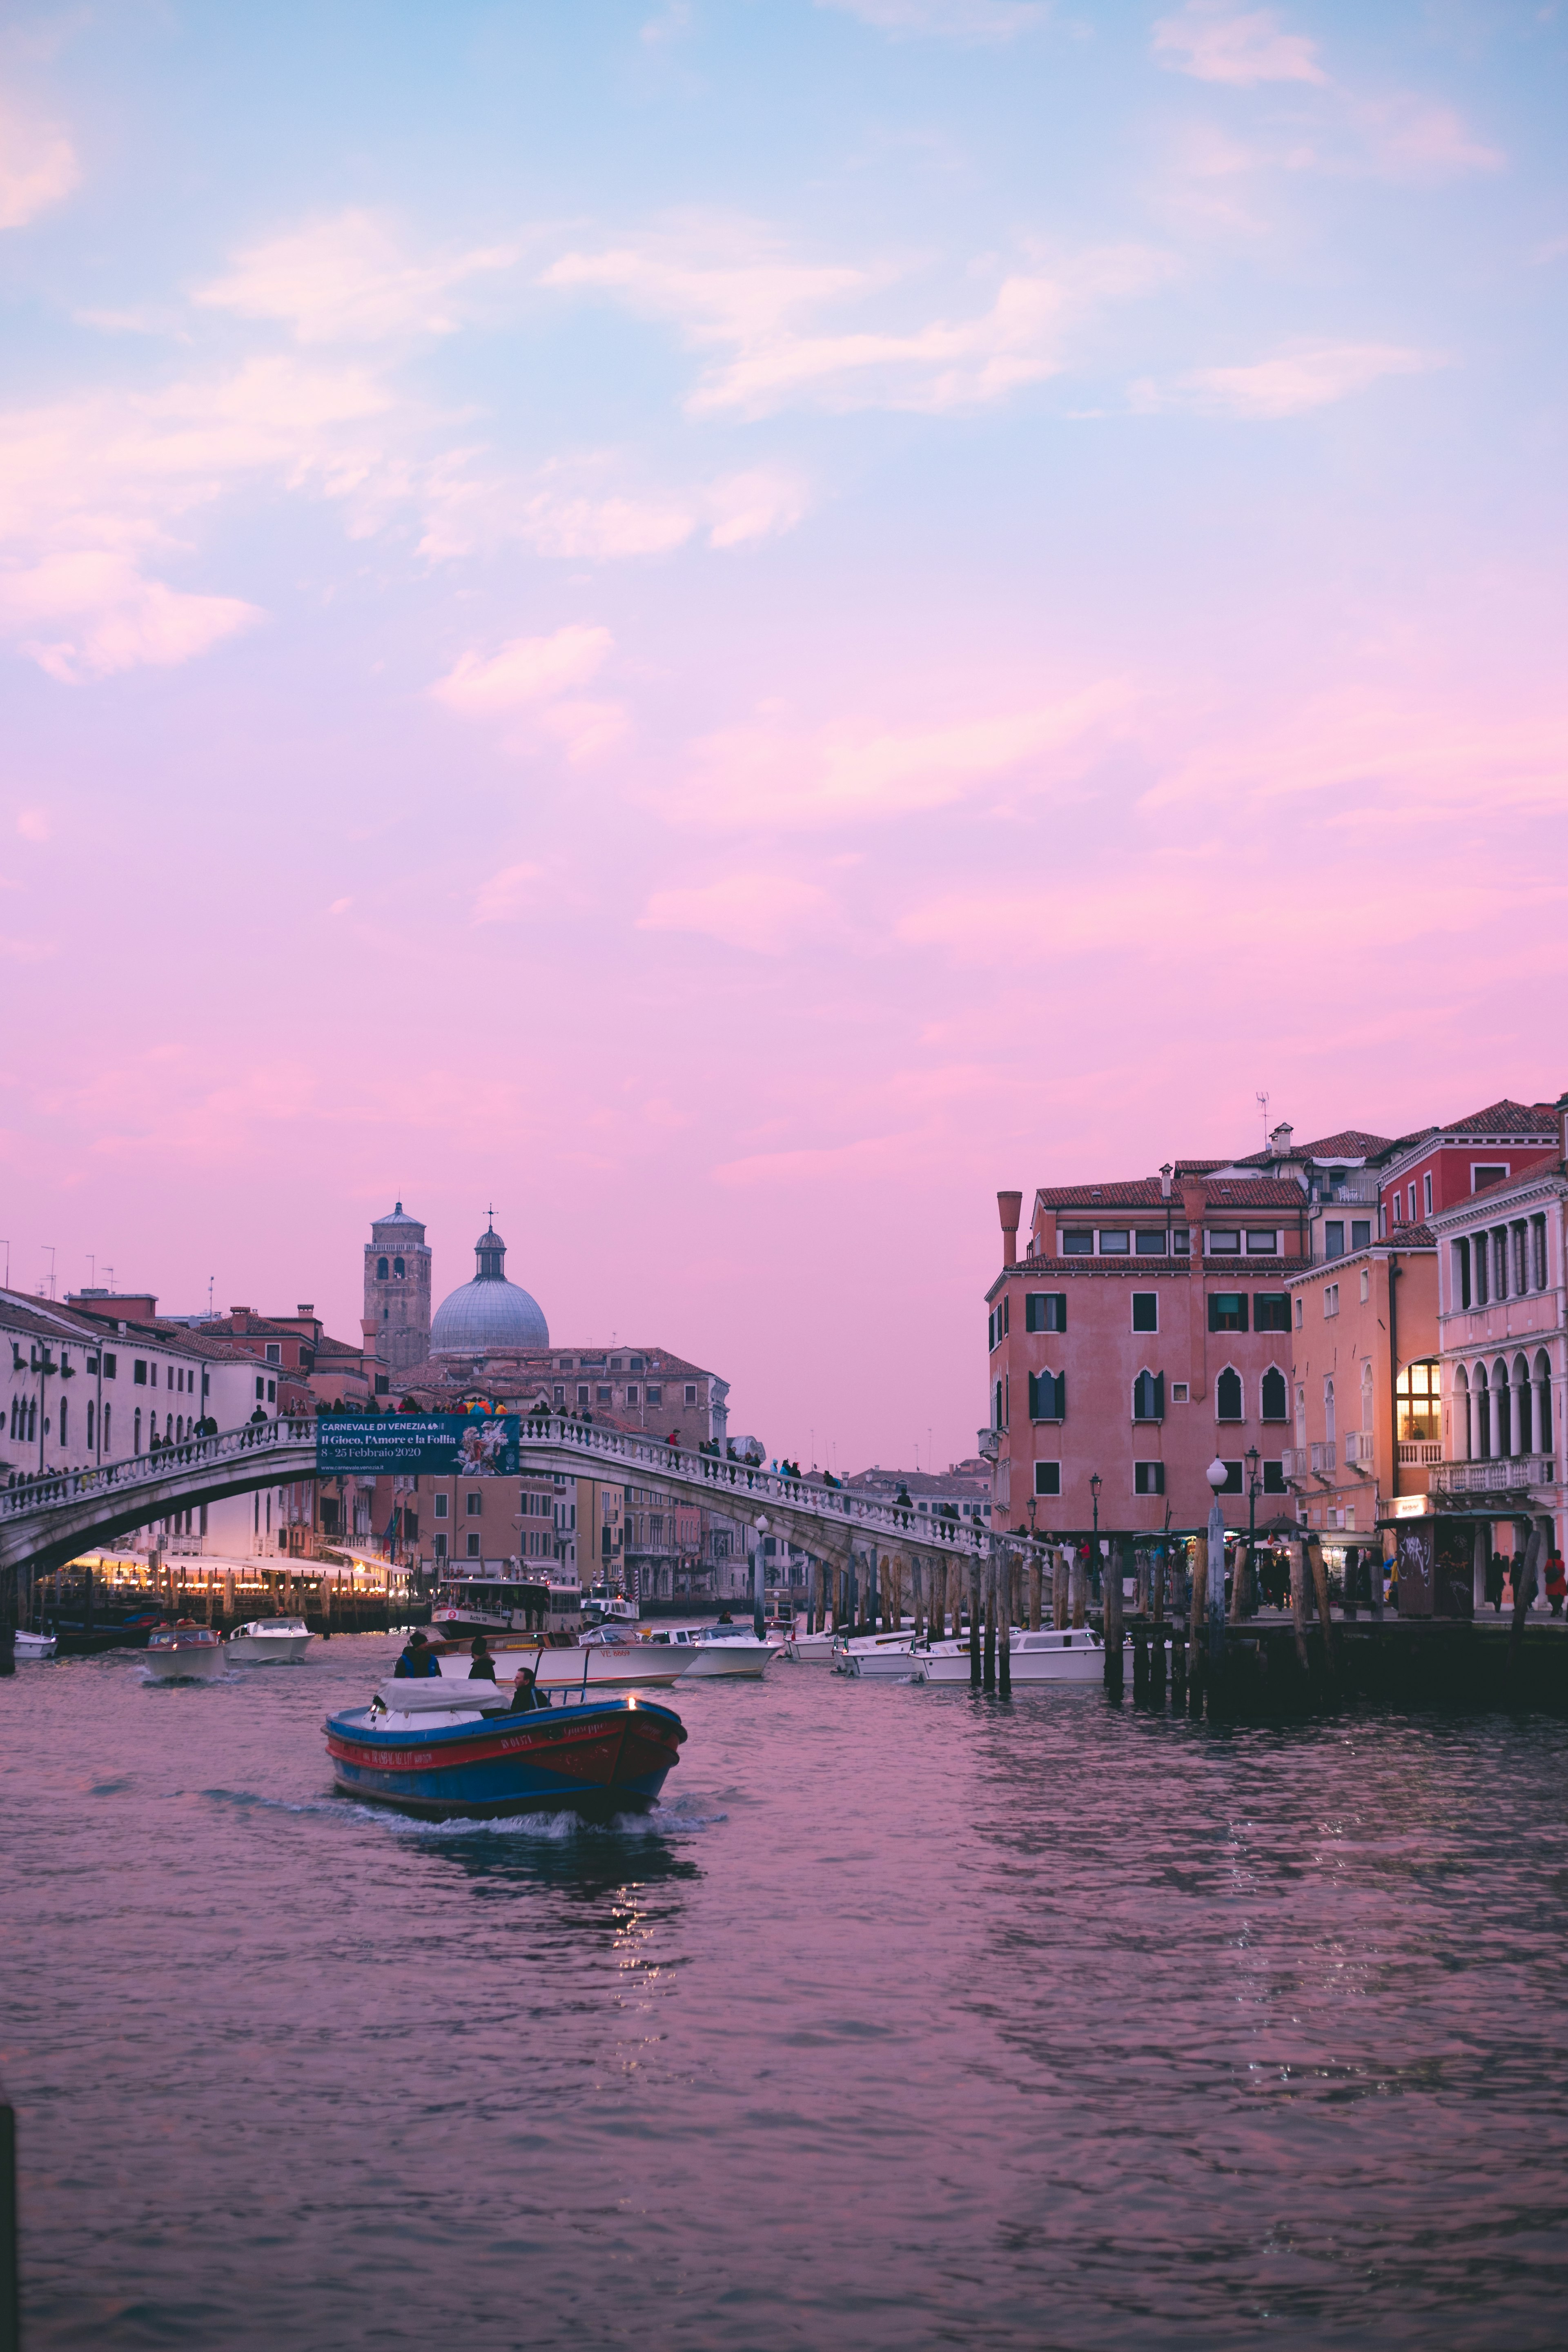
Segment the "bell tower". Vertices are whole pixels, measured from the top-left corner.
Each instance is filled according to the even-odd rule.
[[[390,1215],[375,1221],[364,1254],[364,1307],[363,1322],[367,1369],[372,1360],[388,1372],[410,1370],[428,1359],[431,1319],[431,1255],[422,1223],[405,1214],[400,1200]]]

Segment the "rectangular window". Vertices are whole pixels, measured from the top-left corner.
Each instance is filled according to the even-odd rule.
[[[1126,1255],[1130,1252],[1131,1235],[1128,1229],[1100,1229],[1099,1235],[1100,1253],[1103,1255]]]
[[[1134,1494],[1158,1496],[1164,1494],[1164,1464],[1161,1461],[1141,1461],[1134,1464]]]
[[[1238,1230],[1211,1230],[1206,1235],[1206,1248],[1211,1255],[1226,1255],[1239,1254],[1241,1246],[1241,1235]]]
[[[660,1405],[662,1402],[662,1386],[658,1384],[648,1384],[646,1391],[646,1401],[649,1406]]]
[[[258,1376],[255,1382],[257,1402],[264,1401],[265,1382],[263,1377]]]
[[[1185,1227],[1173,1230],[1172,1244],[1173,1253],[1177,1255],[1190,1255],[1190,1233]]]
[[[1416,1188],[1413,1181],[1408,1188],[1407,1199],[1408,1206],[1408,1222],[1413,1223],[1416,1222]]]
[[[1277,1231],[1262,1232],[1248,1230],[1246,1236],[1247,1255],[1279,1255],[1279,1235]]]
[[[1031,1333],[1065,1332],[1067,1326],[1067,1296],[1063,1294],[1036,1292],[1026,1295],[1026,1331]]]
[[[445,1531],[437,1531],[433,1537],[433,1552],[436,1559],[444,1560],[447,1555],[447,1539]]]
[[[1294,1300],[1294,1328],[1299,1329],[1303,1328],[1304,1301],[1299,1295]]]
[[[612,1401],[612,1391],[610,1386],[599,1385],[596,1389],[596,1401],[602,1404],[609,1404]]]
[[[138,1359],[133,1361],[133,1385],[147,1385],[147,1373],[148,1370],[146,1360]]]
[[[89,1373],[96,1373],[99,1369],[99,1358],[95,1355],[89,1355],[85,1360],[85,1369]]]
[[[102,1357],[103,1377],[111,1379],[117,1377],[117,1356],[113,1353],[106,1353]]]
[[[1372,1240],[1371,1220],[1352,1220],[1351,1239],[1352,1251],[1361,1251],[1369,1247]]]
[[[1535,1216],[1531,1221],[1532,1254],[1531,1261],[1533,1286],[1538,1290],[1545,1288],[1547,1284],[1547,1255],[1546,1221],[1544,1216]]]
[[[626,1402],[628,1406],[636,1406],[638,1402],[638,1388],[637,1383],[628,1383],[626,1391]]]
[[[1152,1333],[1158,1331],[1158,1292],[1133,1292],[1131,1302],[1131,1328],[1134,1332]]]
[[[481,1537],[479,1531],[470,1531],[467,1538],[467,1555],[471,1559],[480,1558]]]
[[[698,1394],[696,1383],[687,1383],[685,1387],[685,1402],[689,1405],[695,1405],[698,1402]]]
[[[1061,1253],[1065,1255],[1093,1255],[1093,1232],[1087,1230],[1062,1231],[1059,1235]]]
[[[1034,1492],[1038,1496],[1059,1496],[1061,1490],[1060,1462],[1037,1462],[1034,1465]]]
[[[446,1519],[448,1515],[448,1498],[446,1495],[437,1494],[433,1499],[433,1517],[437,1519]]]
[[[1510,1171],[1507,1164],[1474,1164],[1471,1170],[1472,1192],[1478,1192],[1484,1187],[1505,1179]]]
[[[1331,1220],[1324,1223],[1324,1255],[1326,1259],[1336,1259],[1345,1254],[1345,1225],[1343,1220]]]
[[[268,1380],[267,1384],[267,1402],[276,1402],[277,1383],[275,1380]]]
[[[1173,1403],[1185,1403],[1189,1402],[1190,1394],[1189,1383],[1183,1381],[1172,1382],[1170,1394]]]
[[[1065,1420],[1065,1373],[1054,1375],[1047,1371],[1028,1376],[1029,1419],[1036,1422],[1060,1422]]]
[[[480,1517],[482,1512],[482,1494],[478,1491],[468,1491],[465,1496],[466,1515],[470,1517]]]
[[[1136,1231],[1134,1237],[1135,1254],[1142,1255],[1164,1255],[1167,1252],[1167,1236],[1163,1229]]]
[[[1225,1462],[1226,1476],[1225,1484],[1217,1491],[1222,1494],[1240,1494],[1244,1491],[1243,1463],[1239,1460]]]
[[[1323,1286],[1323,1310],[1325,1320],[1338,1316],[1339,1309],[1339,1286],[1338,1282]]]
[[[1433,1180],[1431,1172],[1427,1171],[1423,1177],[1423,1208],[1425,1216],[1429,1217],[1433,1213]]]
[[[1136,1378],[1133,1384],[1133,1418],[1135,1422],[1163,1422],[1164,1407],[1164,1375],[1143,1370]]]
[[[579,1384],[577,1388],[577,1402],[580,1407],[584,1407],[588,1405],[590,1401],[590,1393],[589,1387],[585,1384]]]
[[[379,1396],[390,1394],[390,1374],[376,1374],[374,1380],[374,1393]]]
[[[1262,1465],[1262,1481],[1264,1494],[1282,1495],[1288,1491],[1284,1474],[1282,1459],[1268,1460],[1265,1459]]]
[[[279,1364],[281,1360],[280,1343],[269,1342],[265,1345],[265,1361],[273,1364]]]
[[[1253,1328],[1258,1332],[1285,1332],[1289,1328],[1288,1294],[1281,1292],[1259,1292],[1253,1295]]]
[[[1212,1293],[1208,1299],[1208,1329],[1212,1332],[1246,1332],[1248,1328],[1248,1299],[1246,1294]]]
[[[1360,1274],[1359,1299],[1361,1303],[1368,1303],[1370,1297],[1370,1271],[1364,1267]]]

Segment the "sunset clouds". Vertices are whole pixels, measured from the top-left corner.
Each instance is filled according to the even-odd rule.
[[[571,1338],[632,1330],[716,1367],[774,1451],[834,1424],[841,1465],[904,1454],[914,1400],[943,1461],[973,1446],[996,1187],[1126,1174],[1255,1142],[1257,1092],[1305,1129],[1397,1127],[1562,1085],[1543,1011],[1562,967],[1568,780],[1560,417],[1568,199],[1555,100],[1568,57],[1558,15],[1199,1],[1087,13],[1019,0],[772,0],[758,7],[455,4],[437,15],[282,4],[261,18],[74,16],[0,44],[0,672],[5,694],[0,944],[14,992],[0,1116],[16,1269],[47,1241],[78,1282],[89,1252],[169,1301],[314,1295],[350,1337],[363,1223],[400,1193],[432,1225],[441,1283],[463,1278],[475,1214],[493,1197],[522,1278]]]

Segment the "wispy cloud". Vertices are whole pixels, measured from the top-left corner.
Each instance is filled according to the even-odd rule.
[[[625,244],[564,254],[542,274],[547,287],[609,292],[643,315],[670,320],[692,349],[714,354],[687,404],[692,413],[761,415],[800,402],[841,409],[875,406],[940,412],[989,404],[1061,370],[1067,330],[1101,304],[1145,291],[1165,274],[1164,261],[1142,247],[1116,247],[1086,253],[1048,268],[1033,263],[994,272],[990,299],[963,316],[928,317],[913,324],[822,324],[824,315],[877,301],[911,307],[900,268],[798,262],[773,233],[750,221],[688,216]]]
[[[1130,403],[1136,410],[1186,409],[1247,419],[1270,420],[1298,415],[1337,403],[1389,376],[1424,373],[1446,364],[1440,357],[1401,346],[1380,344],[1337,344],[1309,347],[1245,365],[1205,368],[1186,373],[1163,384],[1147,379],[1133,387]]]
[[[1049,704],[917,726],[841,722],[808,734],[769,718],[714,734],[698,744],[688,777],[667,803],[670,814],[721,827],[826,828],[938,809],[1015,777],[1035,791],[1077,771],[1131,704],[1131,690],[1120,681],[1108,680]]]
[[[22,650],[56,680],[71,685],[136,667],[180,665],[261,618],[258,607],[233,597],[181,592],[142,575],[130,559],[110,550],[54,554],[26,569],[0,572],[0,631],[19,639]]]
[[[527,912],[538,900],[537,886],[542,877],[543,868],[534,863],[517,863],[497,872],[481,886],[475,897],[472,919],[476,926],[514,919]]]
[[[1051,8],[1041,0],[816,0],[816,6],[848,15],[897,37],[940,37],[967,44],[991,44],[1008,41],[1026,32],[1040,28],[1050,19]]]
[[[1220,0],[1193,0],[1178,14],[1160,20],[1153,28],[1152,53],[1165,65],[1200,81],[1248,90],[1264,85],[1298,85],[1298,94],[1239,141],[1209,131],[1190,143],[1188,170],[1198,179],[1264,169],[1420,181],[1501,168],[1503,154],[1471,133],[1455,107],[1414,91],[1378,93],[1353,88],[1326,70],[1316,42],[1285,28],[1274,11],[1237,10]]]
[[[513,476],[494,470],[481,452],[458,452],[428,468],[419,491],[426,520],[421,551],[435,560],[446,561],[512,541],[548,558],[576,562],[616,562],[665,554],[700,537],[721,551],[778,535],[798,524],[810,501],[803,478],[789,467],[763,466],[691,486],[670,488],[616,481],[621,467],[615,454],[588,454],[553,459],[531,475]]]
[[[59,127],[29,113],[18,102],[0,97],[0,228],[20,227],[72,193],[80,179],[79,168],[72,142]]]
[[[626,715],[617,704],[583,697],[578,691],[596,676],[613,647],[611,634],[602,627],[571,624],[546,636],[515,638],[488,656],[470,649],[429,689],[434,698],[462,717],[526,721],[502,739],[509,750],[531,749],[541,734],[554,742],[574,762],[584,762],[611,747],[626,732]]]
[[[1324,85],[1328,78],[1318,62],[1316,45],[1306,37],[1283,30],[1277,14],[1269,10],[1238,11],[1217,0],[1194,0],[1176,15],[1158,21],[1153,29],[1153,51],[1163,63],[1199,79],[1247,87],[1264,82],[1291,81]]]
[[[734,873],[705,885],[673,888],[654,893],[638,920],[637,929],[701,933],[731,947],[777,956],[797,943],[805,931],[820,929],[833,912],[828,894],[819,887],[785,875],[753,871]]]
[[[519,246],[500,245],[423,257],[409,252],[384,217],[365,211],[353,210],[281,234],[240,252],[224,276],[196,291],[195,302],[246,317],[284,322],[305,343],[363,343],[405,336],[450,334],[465,320],[460,294],[475,278],[511,268],[521,257]]]

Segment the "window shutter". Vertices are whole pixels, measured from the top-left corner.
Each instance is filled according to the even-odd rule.
[[[1157,1420],[1163,1420],[1164,1410],[1164,1374],[1159,1373],[1154,1376],[1153,1384],[1153,1417]]]

